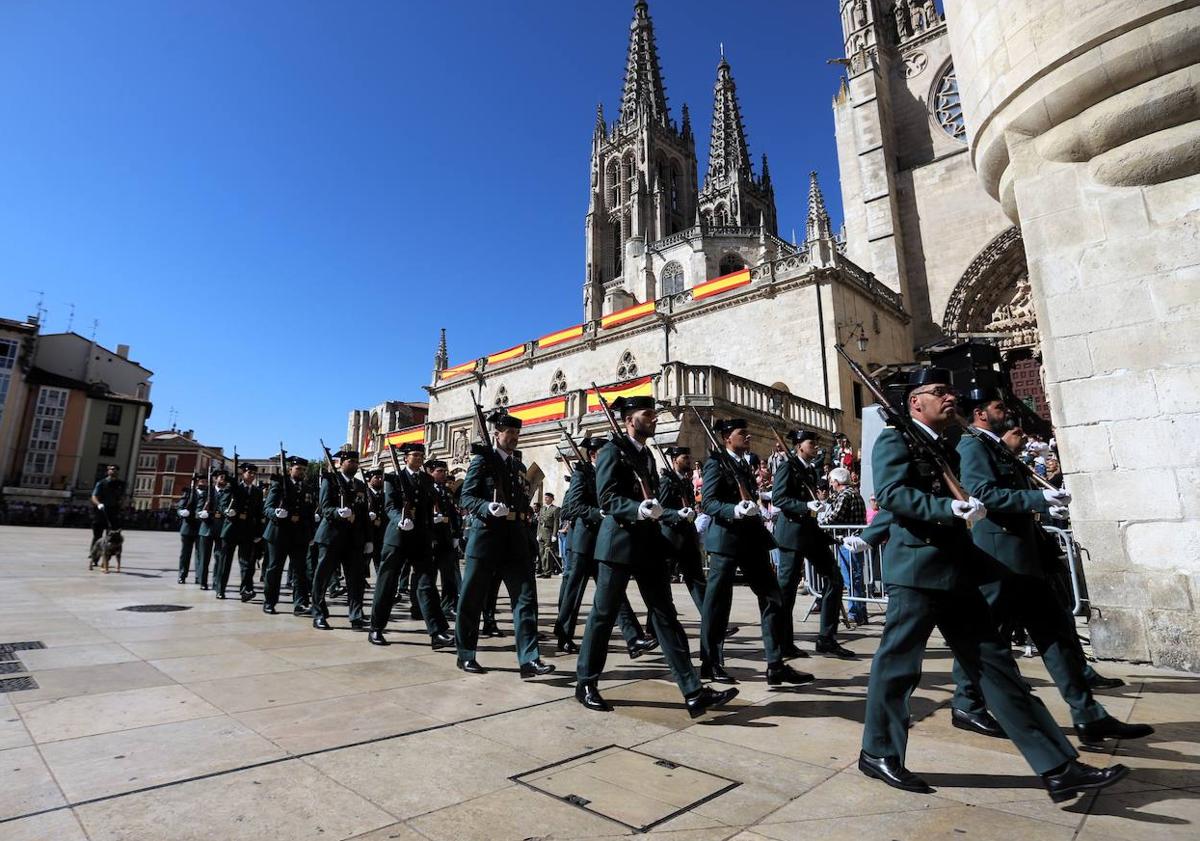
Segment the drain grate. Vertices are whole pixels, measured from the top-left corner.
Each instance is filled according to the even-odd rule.
[[[173,612],[189,610],[191,606],[176,605],[168,604],[149,604],[147,605],[134,605],[121,608],[119,610],[124,611],[144,613]]]
[[[21,673],[26,671],[23,666],[23,664],[18,661],[14,661],[12,662],[0,662],[0,675],[9,674]]]
[[[0,643],[0,652],[7,653],[23,650],[41,650],[46,648],[45,644],[40,641],[26,641],[22,642],[18,642]]]
[[[30,676],[23,676],[19,677],[9,678],[0,680],[0,693],[6,693],[18,691],[37,689],[38,685],[35,679]]]
[[[643,832],[724,794],[742,784],[737,781],[637,751],[615,746],[608,746],[517,775],[511,779],[535,790],[610,820],[636,832]]]

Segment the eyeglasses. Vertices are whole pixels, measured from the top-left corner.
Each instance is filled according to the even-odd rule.
[[[953,387],[939,385],[927,390],[916,390],[911,394],[920,395],[928,394],[940,398],[950,395],[957,396],[957,392]]]

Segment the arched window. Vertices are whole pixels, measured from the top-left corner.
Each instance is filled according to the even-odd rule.
[[[633,153],[631,150],[623,160],[622,167],[623,184],[622,197],[623,201],[628,201],[634,191],[635,181],[637,174]]]
[[[741,270],[745,267],[745,262],[739,253],[729,252],[722,256],[719,266],[718,274],[722,276]]]
[[[682,184],[682,174],[679,166],[677,162],[672,162],[670,172],[670,206],[673,212],[681,212],[681,204],[680,204]]]
[[[638,370],[636,359],[631,352],[627,350],[622,355],[617,371],[617,376],[618,380],[624,380],[631,379],[637,376]]]
[[[684,291],[684,272],[680,263],[676,261],[671,261],[663,268],[660,277],[660,296],[675,295]]]
[[[503,408],[509,406],[509,396],[505,386],[501,385],[497,391],[494,400],[494,408]]]
[[[622,227],[619,219],[613,222],[611,235],[612,247],[612,257],[613,277],[619,277],[622,272],[623,242],[622,233]]]
[[[567,390],[567,381],[564,373],[560,368],[553,376],[550,391],[551,395],[556,395],[565,394]]]
[[[605,184],[608,206],[611,209],[617,207],[620,203],[620,184],[619,163],[615,158],[610,160],[606,168]]]
[[[712,215],[712,224],[717,227],[721,226],[725,226],[729,224],[728,217],[728,212],[724,203],[719,203],[714,207]]]

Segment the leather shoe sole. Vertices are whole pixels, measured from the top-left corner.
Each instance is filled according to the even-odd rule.
[[[1072,799],[1081,794],[1105,788],[1118,782],[1129,774],[1129,768],[1122,764],[1115,764],[1097,774],[1091,774],[1086,781],[1081,781],[1075,784],[1055,789],[1052,783],[1046,782],[1049,796],[1053,802],[1059,803]]]

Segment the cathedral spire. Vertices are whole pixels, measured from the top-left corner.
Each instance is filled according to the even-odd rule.
[[[752,170],[742,117],[729,64],[725,58],[722,45],[722,53],[718,66],[717,79],[714,88],[714,102],[708,167],[705,179],[705,189],[718,182],[741,175],[747,178],[752,177]]]
[[[435,373],[445,370],[448,366],[448,354],[446,334],[446,328],[441,328],[438,348],[434,362]]]
[[[597,104],[596,119],[594,129],[594,137],[599,138],[604,138],[607,133],[607,128],[605,120],[602,102]]]
[[[764,151],[761,158],[761,183],[764,188],[769,188],[771,181],[767,155]]]
[[[621,104],[620,120],[622,124],[633,122],[642,108],[658,123],[666,126],[669,121],[666,97],[653,29],[646,0],[637,0],[634,9],[634,16],[630,26],[630,36]]]
[[[808,212],[806,226],[806,241],[810,242],[832,238],[832,228],[830,218],[826,209],[822,193],[817,180],[817,171],[810,171],[810,186]]]
[[[682,106],[681,127],[681,137],[687,139],[691,137],[692,131],[690,116],[690,112],[687,104],[685,102]]]

